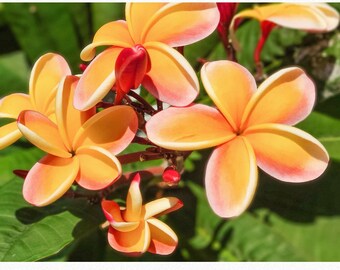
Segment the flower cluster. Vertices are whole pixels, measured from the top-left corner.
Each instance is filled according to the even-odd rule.
[[[260,61],[259,55],[265,39],[273,26],[297,27],[295,22],[299,19],[298,29],[314,32],[332,31],[339,22],[339,14],[326,4],[274,4],[243,11],[235,15],[237,5],[232,3],[127,3],[125,11],[126,21],[120,20],[105,24],[96,33],[91,44],[85,47],[80,55],[82,60],[91,62],[80,76],[72,75],[69,66],[62,56],[54,53],[47,53],[38,59],[31,72],[28,95],[19,93],[9,95],[0,99],[0,117],[13,119],[10,123],[0,127],[0,149],[7,147],[23,136],[47,154],[28,171],[23,186],[23,195],[26,201],[35,206],[45,206],[58,200],[74,185],[90,190],[102,190],[117,183],[123,175],[122,164],[140,161],[147,158],[166,159],[167,165],[161,171],[165,184],[177,184],[184,169],[177,162],[178,158],[184,159],[194,150],[214,147],[206,167],[205,186],[208,200],[215,213],[223,218],[241,215],[250,204],[255,193],[258,175],[257,166],[275,178],[283,181],[298,183],[312,180],[320,176],[328,165],[329,157],[326,150],[314,137],[292,126],[306,118],[313,108],[316,92],[314,84],[302,69],[293,66],[278,71],[257,87],[254,77],[248,70],[231,59],[205,63],[201,70],[201,79],[204,87],[216,107],[193,103],[199,92],[199,82],[196,73],[184,56],[182,47],[200,41],[217,29],[228,54],[233,52],[231,39],[237,48],[234,32],[241,19],[248,17],[261,21],[263,36],[255,53],[255,62]],[[164,255],[172,253],[177,245],[178,239],[173,230],[156,217],[179,209],[183,204],[179,199],[172,197],[159,198],[143,205],[140,188],[141,174],[136,173],[130,184],[125,207],[118,205],[115,201],[103,199],[101,203],[103,212],[109,224],[108,242],[115,250],[130,254],[149,252]],[[157,110],[133,90],[142,86],[154,97],[157,104]],[[133,142],[147,145],[148,149],[142,152],[118,155]],[[96,49],[100,46],[106,46],[104,50],[96,56]],[[107,98],[109,93],[115,98],[109,102]],[[163,110],[163,102],[171,106]]]

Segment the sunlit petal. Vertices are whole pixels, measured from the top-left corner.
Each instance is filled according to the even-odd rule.
[[[81,146],[87,146],[94,145],[99,146],[108,150],[114,154],[118,154],[127,147],[134,137],[138,127],[138,121],[137,116],[133,109],[128,106],[121,105],[108,108],[98,113],[88,120],[82,127],[77,134],[73,145],[73,149],[76,149]]]
[[[310,78],[305,73],[302,69],[295,67],[280,70],[271,76],[261,84],[258,90],[252,98],[247,106],[242,120],[243,124],[243,128],[250,125],[265,123],[277,123],[293,125],[307,117],[310,113],[314,105],[316,92],[314,84]]]
[[[118,179],[121,174],[122,169],[120,163],[115,156],[106,150],[102,148],[95,146],[89,146],[77,149],[76,154],[79,160],[79,165],[80,167],[79,174],[76,180],[79,185],[87,189],[93,190],[97,190],[102,189],[106,187]]]
[[[18,122],[18,128],[27,139],[33,144],[47,153],[61,157],[68,158],[72,156],[68,151],[64,144],[57,128],[56,124],[49,119],[45,116],[35,111],[24,111],[19,115]]]
[[[137,173],[134,177],[130,185],[126,201],[126,209],[124,213],[123,214],[124,220],[129,221],[136,221],[140,220],[140,218],[142,207],[142,196],[139,185],[140,185],[140,175]]]
[[[328,165],[329,157],[326,150],[318,140],[303,131],[296,128],[278,124],[263,124],[248,129],[245,133],[245,135],[252,145],[254,149],[259,167],[272,176],[280,180],[288,182],[303,182],[315,179],[323,173]]]
[[[315,2],[311,3],[305,3],[308,5],[316,7],[322,14],[324,18],[327,23],[327,31],[331,31],[335,29],[339,25],[339,21],[340,17],[338,11],[332,7],[328,4],[324,3],[318,3]]]
[[[55,105],[54,100],[56,93],[58,85],[62,78],[67,75],[71,75],[70,69],[67,63],[63,57],[57,54],[51,53],[47,53],[39,58],[36,62],[32,70],[29,85],[29,90],[30,96],[32,100],[36,110],[43,113],[53,110]]]
[[[169,213],[178,209],[182,207],[183,205],[182,200],[181,202],[178,198],[172,197],[166,197],[155,200],[154,200],[144,205],[143,208],[142,213],[144,213],[144,219],[146,220],[152,217],[163,215]]]
[[[207,165],[205,179],[205,186],[209,203],[216,214],[222,217],[233,217],[242,214],[249,205],[254,195],[257,184],[257,180],[258,176],[255,156],[252,148],[248,141],[243,137],[238,137],[233,140],[214,149]]]
[[[0,127],[0,150],[4,149],[5,148],[10,145],[16,141],[21,138],[22,135],[20,131],[17,126],[17,123],[15,122],[11,122],[13,123],[10,123]]]
[[[115,63],[117,58],[119,54],[123,48],[116,47],[112,47],[107,49],[98,55],[85,70],[78,84],[75,92],[74,103],[75,108],[82,110],[87,110],[94,106],[105,97],[105,96],[110,90],[114,84],[116,79],[115,76]]]
[[[178,239],[176,235],[170,227],[161,221],[153,218],[149,218],[147,222],[149,225],[150,230],[151,234],[151,238],[150,245],[148,249],[149,252],[162,255],[167,255],[172,253],[175,249],[177,245],[178,241]]]
[[[20,93],[14,93],[16,94],[11,94],[0,99],[0,117],[5,118],[10,118],[17,119],[21,111],[26,110],[32,110],[33,108],[30,98],[28,95]]]
[[[253,93],[255,92],[257,88],[255,80],[249,71],[237,63],[230,61],[214,61],[216,62],[207,63],[202,67],[201,76],[203,84],[207,92],[216,105],[236,131],[239,127],[244,110]]]
[[[208,106],[196,104],[183,108],[169,108],[154,115],[146,124],[146,129],[149,139],[154,143],[164,148],[176,150],[197,150],[212,147],[226,142],[236,136],[233,132],[229,124],[219,111]]]
[[[186,60],[179,52],[164,44],[157,42],[149,42],[143,45],[147,49],[151,62],[151,70],[146,75],[142,83],[148,91],[158,99],[175,106],[185,106],[191,103],[197,97],[199,89],[199,85],[197,77],[194,70]]]
[[[52,203],[61,197],[71,186],[78,173],[79,167],[79,163],[77,158],[61,158],[51,155],[47,155],[32,167],[25,179],[23,189],[23,194],[26,201],[36,206],[44,206]]]
[[[94,38],[91,44],[90,44],[83,49],[80,56],[83,61],[88,61],[92,60],[95,56],[96,50],[95,52],[96,47],[101,46],[106,46],[111,45],[119,47],[130,47],[134,45],[134,43],[129,33],[126,22],[122,20],[118,20],[104,24],[95,34]]]

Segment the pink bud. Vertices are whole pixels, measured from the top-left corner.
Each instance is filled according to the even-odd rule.
[[[162,176],[164,182],[170,185],[178,184],[179,180],[180,182],[181,176],[180,174],[174,167],[170,166],[166,168],[163,173]]]

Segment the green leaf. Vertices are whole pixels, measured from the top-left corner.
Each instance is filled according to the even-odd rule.
[[[105,220],[100,210],[98,205],[93,206],[83,199],[61,199],[57,202],[49,206],[42,208],[32,207],[25,202],[22,196],[22,179],[15,178],[6,184],[0,187],[0,221],[0,261],[35,261],[52,255],[57,253],[63,248],[75,240],[79,239],[98,227],[100,223]]]

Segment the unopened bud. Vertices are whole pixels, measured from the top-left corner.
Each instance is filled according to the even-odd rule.
[[[13,173],[17,176],[22,178],[25,179],[29,171],[27,170],[13,170]]]
[[[83,72],[84,72],[88,65],[82,63],[80,64],[79,65],[79,69]]]
[[[162,176],[164,182],[170,185],[177,185],[181,178],[181,176],[180,174],[174,167],[170,166],[166,168],[163,173]]]

